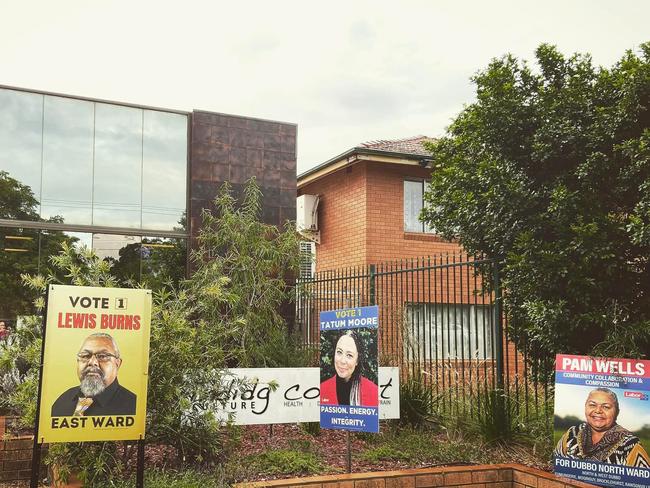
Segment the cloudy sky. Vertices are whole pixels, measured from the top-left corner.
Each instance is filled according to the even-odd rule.
[[[628,49],[637,49],[640,43],[650,40],[650,2],[643,0],[550,0],[539,2],[517,0],[467,1],[414,0],[370,1],[265,1],[65,0],[0,0],[0,84],[184,110],[201,109],[298,123],[298,173],[304,171],[366,140],[401,138],[421,134],[440,137],[453,116],[474,97],[470,77],[493,58],[508,53],[531,60],[536,46],[543,42],[555,43],[563,53],[590,52],[598,65],[611,65]]]

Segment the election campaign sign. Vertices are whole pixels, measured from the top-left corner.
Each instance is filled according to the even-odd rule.
[[[650,361],[626,359],[601,358],[560,354],[556,356],[555,397],[555,435],[554,468],[556,474],[605,487],[650,487],[650,458],[647,451],[650,440]]]
[[[40,404],[38,442],[43,443],[142,439],[145,432],[151,310],[151,290],[49,285]]]
[[[319,316],[321,344],[320,369],[320,423],[323,428],[370,432],[379,432],[379,396],[377,354],[378,306],[368,306],[321,312]]]
[[[320,422],[320,368],[231,368],[220,378],[225,384],[228,397],[224,404],[215,407],[214,411],[217,418],[223,421],[231,421],[237,425],[252,425],[309,422]],[[379,367],[379,419],[399,419],[399,367]]]

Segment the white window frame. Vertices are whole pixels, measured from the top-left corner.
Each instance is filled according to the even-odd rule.
[[[424,206],[425,180],[420,179],[406,178],[403,183],[403,205],[404,227],[404,232],[435,234],[435,229],[420,221],[419,216],[421,210]],[[411,199],[407,193],[407,187],[414,184],[419,184],[420,188],[421,196],[418,202],[413,205]],[[417,225],[414,225],[414,220],[417,220]]]

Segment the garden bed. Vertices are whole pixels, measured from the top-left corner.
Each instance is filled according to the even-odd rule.
[[[548,459],[529,444],[512,442],[488,445],[449,431],[434,432],[401,428],[383,428],[383,432],[379,434],[351,434],[352,473],[434,467],[439,466],[506,463],[517,463],[545,471],[552,470]],[[322,430],[316,435],[309,434],[303,426],[293,424],[275,425],[272,430],[267,426],[250,426],[241,428],[239,441],[231,449],[237,460],[235,465],[230,465],[234,481],[261,481],[286,477],[292,475],[314,475],[347,473],[347,452],[346,431]]]

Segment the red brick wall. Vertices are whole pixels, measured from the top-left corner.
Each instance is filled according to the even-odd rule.
[[[435,487],[450,488],[454,487],[475,488],[595,488],[593,485],[554,476],[549,473],[519,465],[479,465],[477,466],[446,467],[367,473],[359,473],[278,480],[235,484],[235,488],[431,488]]]
[[[25,436],[0,440],[0,482],[16,480],[26,480],[31,478],[31,464],[33,441],[33,436]]]
[[[367,228],[366,209],[366,165],[363,163],[342,169],[300,189],[299,194],[311,194],[320,196],[318,215],[318,222],[321,235],[321,243],[316,246],[316,271],[322,271],[363,264],[367,262],[365,245]]]
[[[330,270],[350,266],[372,264],[406,258],[413,258],[443,253],[454,253],[460,250],[459,244],[442,241],[438,236],[421,233],[405,233],[403,221],[403,182],[405,178],[428,178],[431,171],[415,166],[367,162],[363,162],[339,170],[301,188],[298,193],[320,195],[319,212],[319,227],[321,234],[321,243],[316,246],[316,271]]]
[[[410,233],[404,232],[404,204],[403,183],[406,178],[421,178],[427,180],[430,175],[430,170],[418,167],[395,164],[369,163],[367,170],[367,211],[369,231],[367,237],[367,263],[372,264],[404,258],[415,258],[437,254],[455,253],[460,251],[460,245],[443,240],[435,235],[420,233]]]

